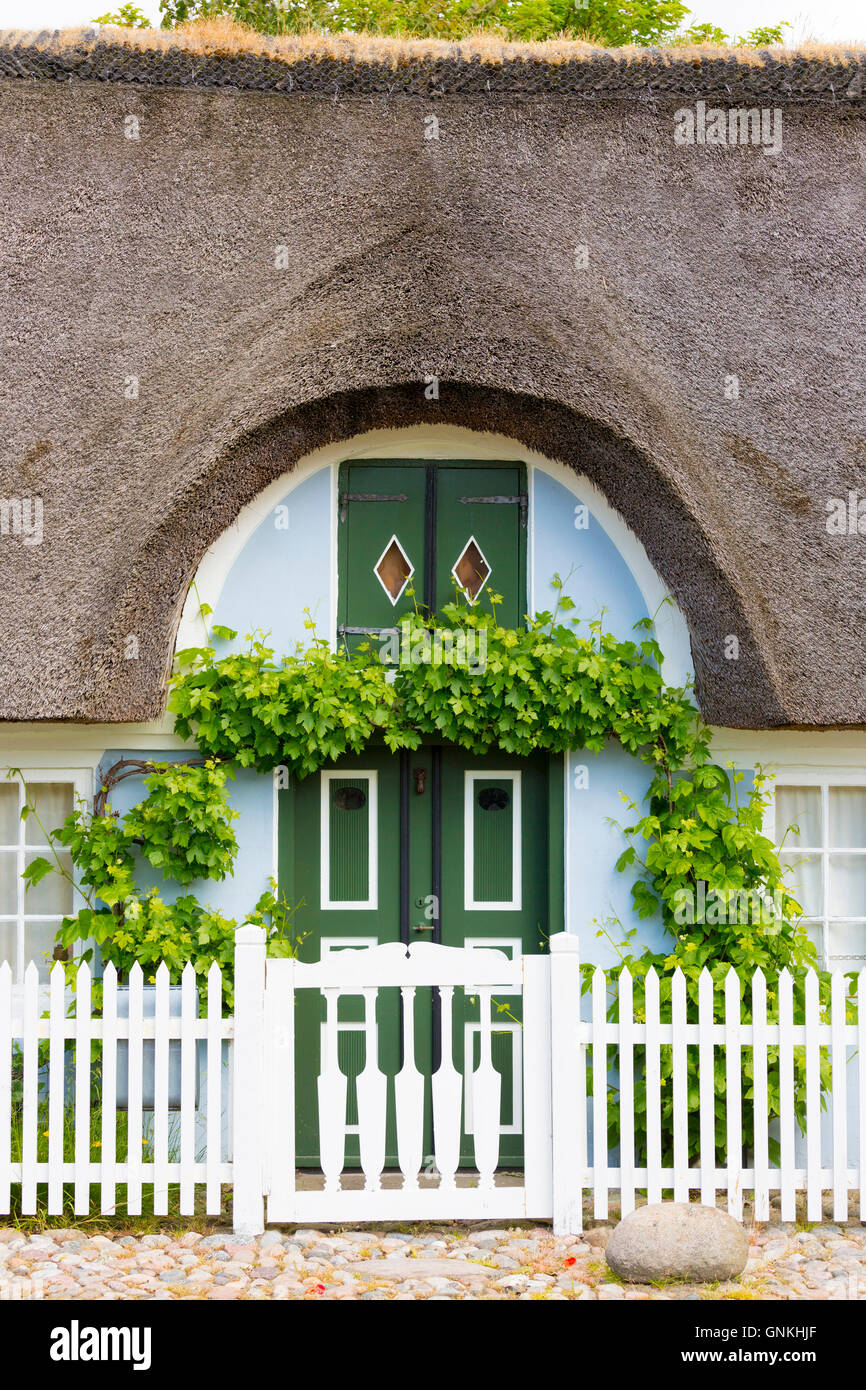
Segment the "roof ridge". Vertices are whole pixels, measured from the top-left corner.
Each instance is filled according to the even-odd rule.
[[[213,21],[175,30],[141,30],[113,28],[0,32],[0,77],[130,83],[147,86],[220,87],[349,95],[393,91],[429,96],[451,93],[556,93],[590,98],[702,96],[709,98],[841,103],[845,109],[864,98],[866,45],[809,44],[761,50],[710,46],[657,48],[601,48],[575,39],[513,44],[483,33],[460,41],[398,39],[366,34],[337,35],[313,33],[275,37]]]

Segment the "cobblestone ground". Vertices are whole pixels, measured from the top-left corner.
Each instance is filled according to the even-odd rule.
[[[803,1227],[775,1224],[752,1228],[749,1264],[740,1280],[714,1285],[660,1284],[653,1286],[623,1286],[605,1265],[604,1248],[611,1226],[595,1225],[581,1238],[554,1238],[549,1228],[406,1228],[399,1233],[363,1230],[268,1232],[261,1238],[242,1245],[229,1232],[122,1235],[93,1234],[85,1229],[50,1229],[34,1235],[0,1227],[0,1297],[68,1300],[235,1299],[498,1300],[659,1300],[690,1299],[831,1300],[866,1298],[866,1227],[856,1224]]]

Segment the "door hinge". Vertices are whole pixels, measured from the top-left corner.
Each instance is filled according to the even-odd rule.
[[[517,504],[520,510],[521,525],[525,529],[527,522],[528,501],[525,495],[493,495],[489,496],[463,496],[458,499],[461,504]]]
[[[392,635],[399,636],[399,629],[388,627],[364,626],[365,627],[340,624],[337,629],[338,637],[343,637],[347,635],[363,635],[370,636],[387,634],[388,636]]]
[[[346,492],[340,494],[340,521],[344,523],[347,517],[348,502],[404,502],[408,500],[407,494],[396,494],[352,493]]]

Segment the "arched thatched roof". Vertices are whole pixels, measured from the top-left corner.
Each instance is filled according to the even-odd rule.
[[[591,102],[550,82],[534,93],[461,94],[459,89],[323,100],[300,91],[219,91],[197,86],[194,67],[185,91],[85,67],[28,71],[19,45],[8,48],[22,73],[0,82],[6,251],[12,260],[4,312],[12,345],[4,370],[1,497],[43,497],[43,544],[0,539],[0,718],[144,719],[159,712],[183,592],[205,550],[250,498],[312,448],[372,428],[444,421],[508,435],[589,475],[637,533],[688,618],[703,711],[715,723],[745,726],[866,724],[866,537],[827,534],[827,500],[866,486],[864,306],[863,100],[809,105],[808,92],[826,80],[826,66],[773,77],[767,99],[785,104],[782,149],[676,146],[672,118],[683,96],[651,103],[616,78]],[[424,376],[440,378],[439,401],[425,399]],[[139,636],[139,660],[125,660],[125,635]],[[739,637],[739,661],[726,659],[728,635]],[[424,138],[431,110],[439,120],[438,140]]]

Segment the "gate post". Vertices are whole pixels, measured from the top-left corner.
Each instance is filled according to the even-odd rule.
[[[580,1029],[580,974],[578,937],[563,931],[550,937],[551,967],[551,1021],[553,1200],[553,1228],[555,1234],[579,1234],[582,1230],[582,1180],[586,1148],[586,1101],[585,1058]]]
[[[264,1015],[266,936],[264,928],[245,923],[235,931],[235,976],[233,1109],[233,1227],[235,1234],[247,1238],[260,1235],[264,1229],[263,1151],[264,1063]]]

